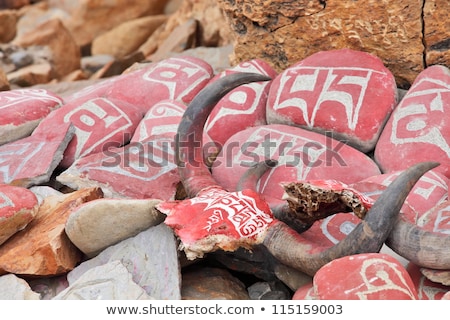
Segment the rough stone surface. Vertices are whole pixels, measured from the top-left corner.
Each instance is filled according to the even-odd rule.
[[[395,80],[391,72],[386,68],[378,57],[364,52],[345,49],[318,52],[284,70],[279,76],[275,78],[270,88],[267,105],[267,123],[271,124],[278,123],[297,126],[314,131],[331,134],[335,138],[344,142],[366,153],[374,148],[383,127],[389,116],[397,103],[397,90]]]
[[[2,92],[0,92],[0,145],[9,142],[25,137],[31,134],[41,120],[47,116],[52,111],[60,107],[63,102],[62,98],[44,89],[18,89]]]
[[[53,78],[53,69],[51,64],[44,62],[45,63],[34,64],[21,68],[16,71],[8,73],[7,76],[8,81],[11,85],[15,85],[21,87],[27,87],[32,86],[38,84],[44,84],[50,82]]]
[[[380,173],[377,165],[363,153],[330,137],[293,126],[275,124],[246,129],[230,137],[219,155],[213,164],[212,172],[214,177],[220,185],[229,190],[234,190],[240,178],[249,167],[261,161],[269,159],[278,160],[278,165],[265,173],[261,178],[256,189],[271,203],[279,202],[284,192],[280,183],[301,180],[318,180],[323,179],[336,180],[349,184]]]
[[[412,280],[405,268],[396,260],[388,255],[379,253],[367,253],[365,254],[359,254],[336,259],[323,266],[315,275],[313,280],[315,293],[318,298],[322,300],[337,300],[344,299],[367,300],[417,300],[418,296]]]
[[[361,1],[354,2],[340,1],[327,2],[314,0],[280,2],[276,1],[226,1],[222,0],[218,2],[229,20],[233,29],[236,43],[232,64],[256,58],[266,59],[278,71],[284,70],[289,66],[319,51],[334,49],[348,48],[372,53],[380,57],[395,76],[400,87],[409,86],[424,67],[424,59],[422,7],[416,0],[409,0],[401,2],[383,2]],[[448,3],[438,8],[445,17],[448,11]],[[444,35],[439,41],[446,40]]]
[[[11,273],[24,275],[47,276],[62,274],[72,270],[81,259],[81,253],[70,241],[67,237],[64,231],[65,224],[71,209],[85,202],[99,198],[103,196],[100,189],[95,188],[76,191],[62,196],[54,196],[46,198],[44,202],[40,207],[34,219],[28,224],[26,228],[18,232],[0,247],[0,274]]]
[[[0,66],[0,91],[3,91],[10,90],[10,86],[9,82],[5,73]]]
[[[420,300],[440,300],[446,292],[450,291],[450,287],[442,285],[442,284],[431,281],[421,273],[420,268],[416,265],[410,262],[407,266],[407,270],[410,275],[412,280],[414,284]]]
[[[248,300],[249,296],[243,283],[239,280],[231,275],[226,269],[212,268],[205,267],[192,270],[183,274],[182,288],[181,293],[183,300]]]
[[[16,26],[18,18],[17,12],[13,10],[0,10],[0,43],[7,43],[13,40],[16,35]]]
[[[12,184],[18,186],[28,187],[48,182],[55,169],[62,160],[64,151],[74,135],[74,128],[71,123],[66,123],[58,126],[53,125],[46,130],[34,131],[32,135],[0,146],[0,183]]]
[[[65,225],[65,232],[74,245],[88,256],[93,256],[97,254],[102,250],[118,242],[135,235],[148,228],[156,225],[162,222],[164,217],[155,207],[160,201],[147,199],[142,200],[132,199],[128,200],[124,199],[99,199],[81,205],[73,209]]]
[[[427,65],[440,64],[450,67],[450,22],[447,17],[450,9],[450,3],[445,0],[425,0],[423,10],[424,27],[424,42],[426,46],[426,61]]]
[[[71,284],[75,283],[84,273],[93,268],[119,259],[132,275],[133,280],[147,292],[147,294],[157,299],[170,300],[174,299],[177,300],[181,298],[181,278],[180,267],[177,252],[177,244],[173,233],[165,224],[161,224],[150,228],[131,238],[125,240],[104,250],[97,256],[84,262],[68,273],[67,278]]]
[[[120,261],[116,260],[89,270],[67,288],[54,297],[52,300],[143,300],[154,299],[146,293],[144,289],[135,283],[132,279],[132,275]]]
[[[383,172],[391,172],[405,169],[419,162],[426,161],[436,161],[441,164],[435,170],[450,178],[450,129],[450,121],[447,115],[450,108],[450,70],[444,66],[435,65],[427,68],[418,76],[409,90],[395,109],[388,121],[380,137],[375,150],[375,159],[380,166]]]
[[[32,290],[29,285],[26,281],[18,277],[13,274],[9,274],[0,276],[0,300],[40,300],[40,295]]]
[[[34,193],[25,188],[0,184],[0,245],[2,244],[14,234],[26,227],[29,222],[33,220],[38,210],[38,201]]]

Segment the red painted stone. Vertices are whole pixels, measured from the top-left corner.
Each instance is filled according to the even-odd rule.
[[[74,127],[69,123],[61,123],[61,124],[48,127],[47,130],[35,130],[31,136],[0,146],[0,183],[10,184],[25,187],[36,185],[49,181],[54,170],[62,159],[63,153],[74,134]]]
[[[380,253],[364,253],[336,259],[330,262],[317,271],[313,279],[316,296],[321,300],[416,300],[418,297],[414,284],[410,276],[404,267],[394,258],[389,255]]]
[[[420,268],[416,265],[412,263],[408,263],[406,268],[413,282],[415,287],[418,294],[418,298],[421,300],[440,300],[446,293],[446,292],[450,291],[450,287],[434,282],[433,282],[428,279],[420,272]]]
[[[266,124],[266,102],[271,82],[256,82],[248,84],[242,85],[236,88],[223,97],[216,105],[211,113],[205,126],[203,139],[204,143],[209,143],[207,147],[205,144],[205,151],[217,154],[228,139],[232,135],[247,128]],[[262,60],[254,59],[254,60],[243,62],[232,68],[224,71],[214,77],[211,82],[230,74],[240,72],[249,72],[261,74],[274,78],[277,73],[271,66]]]
[[[391,172],[405,169],[419,162],[426,161],[436,161],[442,163],[435,170],[450,178],[450,119],[448,115],[450,111],[450,70],[444,66],[434,65],[427,68],[419,74],[411,87],[393,112],[382,133],[377,144],[374,155],[383,172]]]
[[[335,138],[346,142],[364,152],[373,150],[383,127],[397,102],[397,90],[394,76],[383,64],[380,58],[368,53],[346,49],[318,52],[286,69],[274,80],[270,90],[267,106],[267,120],[268,124],[279,123],[293,125],[319,132],[331,132]]]
[[[448,196],[450,180],[446,177],[435,170],[431,170],[424,174],[414,186],[404,202],[401,212],[411,223],[417,223],[421,217],[438,204],[447,200]],[[363,193],[367,196],[375,200],[377,199],[384,189],[400,175],[401,171],[397,171],[392,173],[378,175],[368,178],[356,183],[352,184],[352,187]]]
[[[142,109],[145,113],[149,107],[162,100],[171,99],[181,101],[188,104],[197,94],[210,80],[213,76],[213,69],[206,61],[197,58],[185,56],[186,57],[174,57],[163,60],[159,62],[150,64],[148,67],[122,75],[112,84],[106,95],[110,98],[125,101]]]
[[[317,298],[314,291],[314,287],[313,282],[306,284],[297,289],[292,297],[292,300],[316,300]]]
[[[278,165],[265,173],[261,178],[256,190],[263,195],[269,203],[273,204],[281,201],[284,191],[280,183],[305,180],[337,180],[347,184],[350,184],[380,173],[377,165],[365,154],[341,142],[321,134],[296,127],[284,125],[267,125],[247,129],[231,136],[213,164],[212,170],[213,176],[221,186],[229,190],[235,190],[237,183],[244,172],[248,170],[250,166],[267,159],[273,159],[278,161]]]
[[[60,164],[60,168],[67,168],[77,159],[88,155],[94,153],[100,152],[112,146],[117,147],[126,143],[130,140],[137,126],[144,115],[140,109],[127,102],[106,98],[94,98],[87,100],[83,96],[78,100],[73,100],[51,114],[45,118],[35,130],[35,132],[44,132],[52,128],[71,123],[75,126],[75,134],[73,139],[68,146],[64,154],[64,157]]]
[[[424,214],[418,219],[417,224],[422,227],[422,229],[429,231],[438,233],[442,233],[450,236],[450,201],[448,200],[437,205],[428,211]]]
[[[91,154],[79,159],[70,167],[57,177],[58,181],[74,189],[78,189],[90,186],[100,186],[107,197],[113,197],[143,199],[147,198],[169,200],[174,198],[180,180],[177,167],[174,163],[173,137],[160,136],[152,138],[144,142],[133,142],[123,147],[111,148],[103,152]]]
[[[0,145],[28,136],[34,130],[41,120],[47,116],[52,111],[60,107],[63,102],[60,97],[44,89],[18,89],[16,90],[4,91],[0,92]]]
[[[137,142],[142,142],[150,140],[154,137],[167,136],[173,139],[177,133],[178,126],[187,107],[184,103],[174,100],[163,100],[150,107],[144,118],[141,121],[136,129],[130,143]]]
[[[255,191],[245,190],[241,192],[229,192],[217,187],[210,187],[204,189],[194,198],[181,201],[163,202],[157,205],[157,209],[167,215],[164,223],[173,229],[175,233],[180,239],[188,260],[201,257],[206,253],[221,249],[227,251],[233,251],[241,247],[249,249],[253,246],[261,243],[269,226],[275,221],[267,204]]]
[[[34,193],[25,188],[12,186],[4,184],[0,184],[0,245],[18,231],[23,229],[36,215],[38,207],[38,200]]]

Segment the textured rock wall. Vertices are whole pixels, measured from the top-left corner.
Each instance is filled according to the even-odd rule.
[[[398,86],[406,88],[427,65],[438,64],[450,65],[450,22],[448,15],[450,4],[448,0],[359,1],[315,0],[288,1],[270,0],[218,0],[219,5],[223,10],[234,31],[235,37],[235,50],[232,59],[233,64],[256,58],[266,59],[276,70],[280,71],[316,52],[325,50],[347,48],[369,52],[378,55],[395,76]]]

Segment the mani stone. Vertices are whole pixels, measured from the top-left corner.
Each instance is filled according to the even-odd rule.
[[[420,73],[411,87],[393,112],[381,134],[375,150],[374,157],[384,173],[403,170],[419,162],[428,161],[435,161],[441,164],[433,170],[441,173],[450,179],[450,119],[448,115],[450,111],[450,71],[446,66],[435,65],[429,67]]]
[[[34,193],[25,188],[12,186],[4,184],[0,184],[0,245],[2,244],[14,234],[26,227],[29,222],[32,221],[36,214],[39,206],[38,204],[38,200]]]
[[[42,119],[46,117],[50,112],[58,108],[62,105],[62,99],[56,95],[44,89],[15,89],[17,90],[4,91],[0,92],[0,145],[20,139],[30,135]]]
[[[334,260],[328,263],[318,270],[313,279],[315,295],[321,300],[341,300],[345,299],[360,300],[417,300],[418,296],[413,281],[405,268],[395,259],[389,255],[380,253],[365,253],[342,257]]]
[[[235,37],[235,47],[231,63],[235,65],[241,62],[257,58],[265,59],[279,72],[315,53],[321,51],[346,48],[371,53],[381,58],[386,67],[394,74],[399,87],[408,87],[425,67],[425,53],[423,29],[425,29],[426,36],[435,46],[434,54],[441,47],[441,56],[445,56],[448,45],[444,44],[448,36],[448,2],[439,0],[434,7],[431,3],[436,1],[426,1],[425,9],[417,0],[393,1],[330,1],[308,0],[297,1],[253,0],[228,1],[220,0],[219,5],[230,22]],[[443,27],[433,28],[439,24]],[[424,26],[424,14],[426,18]]]
[[[288,68],[276,77],[271,85],[267,103],[267,123],[272,124],[278,123],[296,126],[325,134],[326,133],[366,153],[373,150],[384,125],[397,103],[397,89],[394,77],[378,57],[368,53],[346,49],[318,52]]]
[[[293,182],[301,180],[337,180],[346,184],[350,184],[380,173],[378,166],[368,156],[356,149],[330,137],[297,127],[279,124],[274,124],[249,128],[231,136],[216,159],[212,166],[212,175],[220,185],[231,191],[235,189],[241,176],[252,166],[259,162],[270,159],[278,161],[278,165],[268,170],[259,180],[256,191],[262,194],[270,204],[280,203],[284,190],[280,184],[286,182]]]

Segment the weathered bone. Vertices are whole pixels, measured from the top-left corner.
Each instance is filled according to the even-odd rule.
[[[438,163],[430,162],[426,162],[415,165],[404,172],[393,182],[389,186],[376,201],[365,217],[345,239],[330,248],[324,248],[314,247],[300,235],[296,233],[284,223],[280,222],[270,227],[263,242],[263,243],[276,258],[282,262],[297,269],[301,270],[310,275],[314,275],[317,270],[327,263],[337,258],[353,254],[373,252],[378,252],[391,232],[399,215],[399,213],[404,201],[413,186],[424,173],[438,165]]]
[[[175,139],[176,151],[175,157],[179,170],[180,177],[188,196],[193,197],[197,195],[200,190],[213,185],[217,185],[208,168],[204,163],[202,145],[203,131],[207,118],[218,101],[229,92],[238,86],[246,83],[272,80],[267,76],[255,73],[235,73],[222,78],[207,86],[192,100],[183,117],[179,125],[178,132]]]

